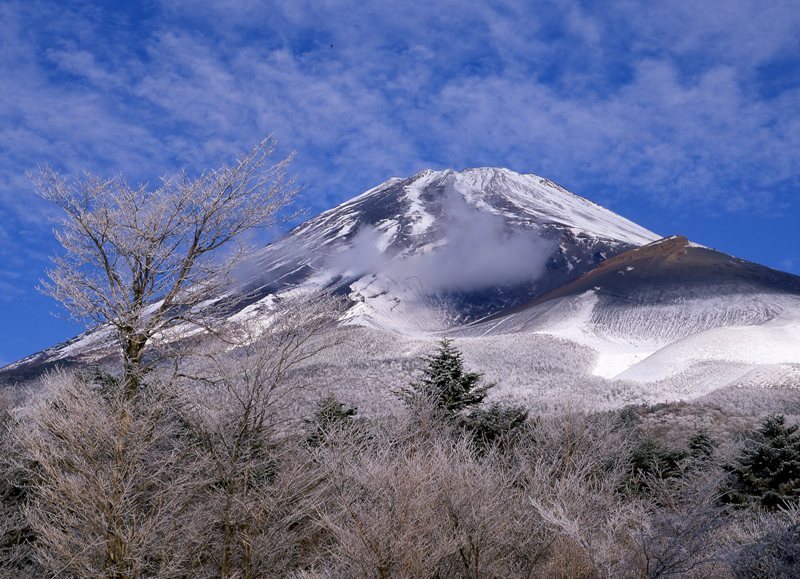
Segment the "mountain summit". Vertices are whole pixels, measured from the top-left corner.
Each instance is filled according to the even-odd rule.
[[[406,179],[394,178],[306,222],[258,254],[242,278],[243,287],[266,296],[297,285],[334,286],[349,294],[355,305],[350,314],[350,321],[395,330],[444,330],[528,301],[590,270],[609,257],[658,239],[656,234],[541,177],[495,168],[480,168],[461,171],[425,171]]]

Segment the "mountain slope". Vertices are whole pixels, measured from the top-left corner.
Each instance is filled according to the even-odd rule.
[[[547,333],[591,347],[598,353],[594,373],[601,376],[640,381],[660,380],[685,370],[702,361],[715,360],[751,364],[800,363],[800,347],[796,346],[800,337],[800,277],[741,260],[674,236],[625,252],[606,261],[590,272],[525,304],[490,317],[462,332],[470,335],[506,333]]]
[[[348,296],[351,306],[343,322],[412,335],[449,329],[526,302],[588,271],[608,257],[659,238],[655,234],[618,215],[569,192],[549,180],[504,169],[484,168],[460,171],[424,171],[407,179],[393,178],[305,222],[274,243],[260,250],[235,273],[234,287],[213,306],[224,304],[223,314],[234,321],[268,316],[282,293],[326,288]],[[19,373],[78,357],[98,358],[112,339],[102,331],[91,331],[66,343],[36,354],[10,366]]]

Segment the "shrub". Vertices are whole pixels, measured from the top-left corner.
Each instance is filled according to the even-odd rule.
[[[479,449],[486,450],[492,446],[506,442],[513,436],[526,421],[529,413],[522,405],[505,405],[496,402],[489,405],[486,409],[478,408],[467,415],[463,420],[463,424],[466,430],[471,434],[472,438]]]
[[[796,577],[797,571],[800,567],[800,525],[796,524],[787,528],[768,533],[760,538],[756,543],[744,546],[735,556],[732,565],[735,575],[744,578],[768,577],[785,578]]]
[[[787,426],[783,415],[769,415],[762,422],[761,426],[747,442],[737,462],[730,467],[734,478],[732,491],[729,498],[732,502],[741,504],[756,503],[767,509],[775,509],[796,503],[800,497],[800,437],[797,425]]]

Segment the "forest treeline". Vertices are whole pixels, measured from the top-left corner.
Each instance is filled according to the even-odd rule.
[[[194,375],[150,372],[133,398],[114,376],[99,370],[48,375],[37,394],[21,402],[8,395],[3,411],[0,492],[0,572],[9,577],[531,577],[794,576],[800,554],[800,435],[779,415],[768,416],[745,440],[716,440],[705,431],[687,432],[670,444],[642,431],[635,409],[592,414],[530,415],[521,407],[489,400],[492,386],[464,368],[458,348],[446,340],[427,359],[419,380],[393,395],[405,401],[403,413],[391,419],[370,419],[331,395],[320,398],[311,412],[298,413],[297,400],[308,394],[280,369],[292,365],[284,339],[268,334],[226,360],[216,360]]]

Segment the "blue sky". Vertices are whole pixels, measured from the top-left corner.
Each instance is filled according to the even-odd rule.
[[[218,165],[272,132],[285,152],[297,151],[293,170],[304,187],[302,201],[315,214],[391,177],[408,175],[425,168],[500,166],[545,176],[662,234],[682,233],[700,243],[783,270],[800,273],[800,9],[795,1],[603,2],[288,0],[95,2],[2,0],[0,14],[0,365],[72,336],[81,326],[53,316],[60,307],[34,290],[56,248],[51,235],[51,210],[35,198],[25,172],[47,162],[67,172],[90,171],[150,182],[183,166],[193,172]]]

